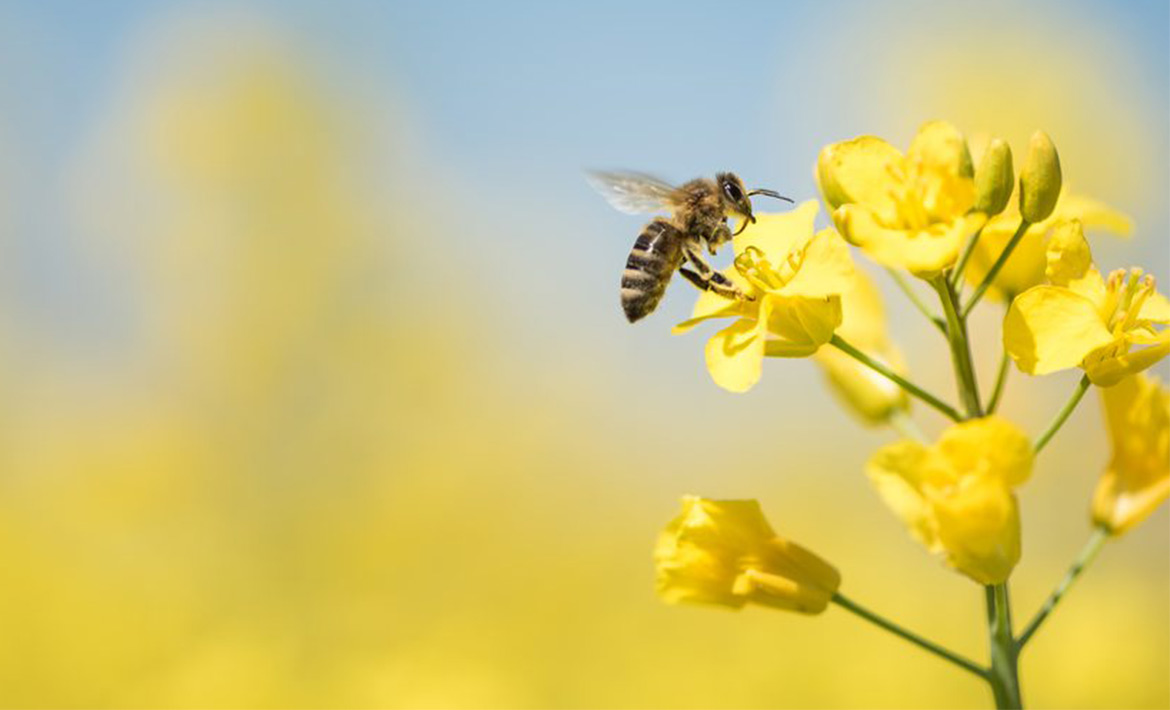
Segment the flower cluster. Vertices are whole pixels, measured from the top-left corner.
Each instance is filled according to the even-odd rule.
[[[673,329],[682,334],[711,319],[733,319],[706,342],[706,366],[717,386],[740,393],[758,384],[766,358],[812,357],[843,404],[865,424],[896,426],[904,436],[872,454],[865,470],[876,492],[916,539],[953,569],[987,588],[991,666],[977,665],[872,613],[840,594],[841,575],[819,556],[774,534],[755,501],[715,501],[688,496],[656,548],[659,594],[669,602],[692,601],[741,608],[749,603],[816,614],[833,602],[988,680],[1000,707],[1019,707],[1018,653],[1105,541],[1130,530],[1170,497],[1170,390],[1144,372],[1170,354],[1170,301],[1158,291],[1154,277],[1137,267],[1102,273],[1093,261],[1085,229],[1129,234],[1130,220],[1106,204],[1068,191],[1055,144],[1043,131],[1032,136],[1017,178],[1010,145],[993,138],[974,157],[959,129],[941,120],[924,124],[905,153],[872,135],[825,146],[816,163],[815,178],[833,227],[817,230],[818,202],[808,200],[786,214],[762,215],[735,237],[733,266],[721,272],[747,296],[736,300],[709,291],[701,293],[690,318]],[[1092,541],[1041,611],[1018,637],[1012,630],[1005,584],[1021,558],[1022,526],[1015,490],[1031,477],[1034,461],[1094,384],[1099,390],[1113,452],[1091,502]],[[886,270],[945,337],[963,407],[952,406],[913,383],[900,351],[886,332],[884,308],[873,280],[854,264],[851,246]],[[1010,363],[1033,377],[1078,367],[1085,374],[1068,402],[1035,439],[997,411]],[[1003,304],[1001,369],[991,396],[985,398],[975,380],[967,316],[983,298]],[[919,399],[951,420],[932,444],[908,418],[911,398]],[[923,303],[915,288],[916,278],[937,293],[942,313]]]

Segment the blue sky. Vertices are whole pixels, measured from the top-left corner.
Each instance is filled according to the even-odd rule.
[[[327,81],[342,91],[385,93],[403,105],[421,154],[441,166],[453,202],[478,215],[479,223],[457,235],[492,268],[542,266],[548,252],[578,267],[534,286],[545,293],[564,288],[589,300],[608,290],[639,223],[608,208],[583,186],[582,168],[626,167],[654,172],[674,181],[731,168],[750,182],[802,198],[814,196],[810,169],[822,144],[870,131],[903,145],[915,129],[880,96],[866,94],[884,70],[882,34],[895,29],[942,36],[966,26],[987,28],[954,42],[969,42],[972,54],[998,51],[996,28],[1021,28],[1039,38],[1058,38],[1071,27],[1090,28],[1103,44],[1084,48],[1107,56],[1124,53],[1125,76],[1105,76],[1103,81],[1123,83],[1140,111],[1162,124],[1151,150],[1167,155],[1170,111],[1170,13],[1167,3],[1086,1],[1061,3],[833,2],[829,3],[707,2],[492,3],[274,2],[233,3],[77,2],[6,3],[0,7],[0,136],[10,140],[9,199],[27,208],[17,212],[23,282],[61,290],[56,317],[67,317],[84,298],[84,279],[60,242],[67,227],[56,217],[62,175],[108,113],[127,77],[127,59],[158,24],[242,5],[284,32]],[[1139,217],[1139,234],[1164,234],[1170,227],[1164,201],[1125,205],[1124,195],[1105,195]],[[1165,260],[1165,240],[1144,238],[1126,256]],[[602,323],[614,314],[585,307],[575,313],[587,322]],[[674,316],[685,313],[689,299],[673,299],[664,307]],[[855,53],[842,52],[842,36],[863,38]],[[1098,77],[1086,79],[1085,102],[1093,103]],[[503,296],[519,306],[528,296],[513,291]]]

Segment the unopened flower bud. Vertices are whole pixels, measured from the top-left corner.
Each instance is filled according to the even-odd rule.
[[[1010,199],[1014,186],[1014,171],[1011,150],[1007,143],[997,138],[992,140],[983,156],[975,173],[975,183],[976,195],[974,209],[990,217],[998,214],[1004,210]]]
[[[1031,223],[1036,223],[1044,220],[1052,214],[1060,194],[1062,183],[1062,176],[1058,153],[1050,138],[1042,131],[1036,131],[1030,140],[1027,156],[1020,175],[1020,211],[1022,218]]]

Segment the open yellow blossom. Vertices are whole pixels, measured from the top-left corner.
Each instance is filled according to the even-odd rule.
[[[946,430],[932,447],[908,439],[884,447],[873,455],[867,465],[867,474],[888,506],[902,519],[912,534],[932,552],[943,555],[950,566],[983,585],[1005,582],[1020,557],[1020,524],[1014,489],[1031,474],[1033,455],[1030,439],[1011,423],[997,416],[957,423]]]
[[[1112,444],[1112,458],[1096,489],[1092,506],[1092,516],[1095,524],[1104,526],[1112,535],[1120,535],[1143,520],[1170,496],[1170,391],[1158,380],[1139,373],[1101,391],[1107,426]]]
[[[984,214],[971,211],[975,197],[972,161],[964,138],[952,124],[935,121],[923,125],[905,155],[878,137],[864,136],[825,147],[818,158],[817,180],[837,228],[845,239],[861,248],[881,265],[908,270],[926,279],[955,264],[961,244],[985,222]]]
[[[1039,375],[1081,366],[1094,384],[1107,387],[1115,384],[1128,375],[1144,370],[1170,353],[1170,331],[1163,327],[1170,323],[1170,302],[1155,290],[1154,278],[1138,269],[1114,271],[1104,280],[1094,265],[1080,222],[1075,220],[1057,225],[1048,246],[1046,276],[1048,284],[1032,287],[1014,299],[1005,318],[1003,335],[1004,347],[1022,371]]]
[[[761,215],[734,239],[735,266],[723,272],[752,300],[732,300],[707,291],[700,295],[691,318],[672,329],[675,334],[686,332],[700,322],[714,318],[732,317],[738,320],[711,338],[706,347],[706,364],[713,379],[719,386],[734,392],[746,392],[761,378],[763,357],[808,357],[829,341],[842,319],[840,296],[849,284],[855,269],[847,246],[838,234],[829,229],[813,234],[813,224],[819,207],[815,201],[806,201],[789,213]]]
[[[833,390],[844,404],[865,423],[875,425],[885,423],[896,411],[906,411],[909,407],[909,399],[905,391],[894,382],[836,348],[821,348],[812,358],[820,366]],[[843,319],[836,332],[851,344],[901,374],[905,372],[905,363],[898,348],[890,339],[886,330],[886,320],[880,292],[869,277],[862,270],[856,269],[850,285],[841,296]]]
[[[987,297],[1007,302],[1030,287],[1044,283],[1047,244],[1056,226],[1072,220],[1079,220],[1085,229],[1097,229],[1124,236],[1130,233],[1133,225],[1127,216],[1096,200],[1070,193],[1066,190],[1061,194],[1054,211],[1048,218],[1029,227],[986,291]],[[990,220],[983,229],[964,272],[965,279],[974,286],[981,283],[1021,223],[1017,200],[1011,200],[1003,213]]]
[[[660,535],[655,551],[658,593],[667,603],[698,602],[741,608],[748,602],[811,614],[822,613],[839,586],[840,576],[836,569],[813,553],[776,535],[763,515],[758,502],[751,500],[711,500],[688,495],[683,499],[681,512]]]

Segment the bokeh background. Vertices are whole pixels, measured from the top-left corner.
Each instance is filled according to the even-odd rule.
[[[904,147],[923,120],[946,117],[971,134],[1001,134],[1021,152],[1030,131],[1043,126],[1059,145],[1068,183],[1133,215],[1133,239],[1093,238],[1104,268],[1141,264],[1165,282],[1170,276],[1170,12],[1165,2],[486,3],[78,2],[0,3],[0,705],[36,707],[988,707],[991,696],[978,681],[833,608],[820,617],[663,606],[654,598],[650,548],[683,494],[759,498],[777,528],[837,564],[849,595],[977,659],[986,657],[981,590],[926,555],[869,489],[861,465],[893,433],[862,429],[828,394],[811,362],[767,362],[763,383],[742,397],[719,390],[703,370],[703,333],[673,338],[668,326],[688,313],[693,295],[676,283],[658,314],[631,328],[618,309],[618,274],[641,221],[612,211],[582,180],[583,168],[634,168],[681,180],[726,169],[800,199],[815,196],[811,169],[821,145],[870,132]],[[1166,707],[1170,700],[1170,521],[1165,508],[1103,554],[1024,655],[1025,700],[1037,707]],[[1088,496],[1109,455],[1098,401],[1087,398],[1021,491],[1026,552],[1013,582],[1017,618],[1029,618],[1088,536]],[[878,279],[916,380],[952,393],[944,346],[885,279]],[[1076,373],[1035,380],[1013,372],[1003,410],[1034,433],[1068,396]],[[982,382],[990,382],[999,350],[995,307],[975,321]],[[942,422],[918,407],[919,424],[934,433]]]

